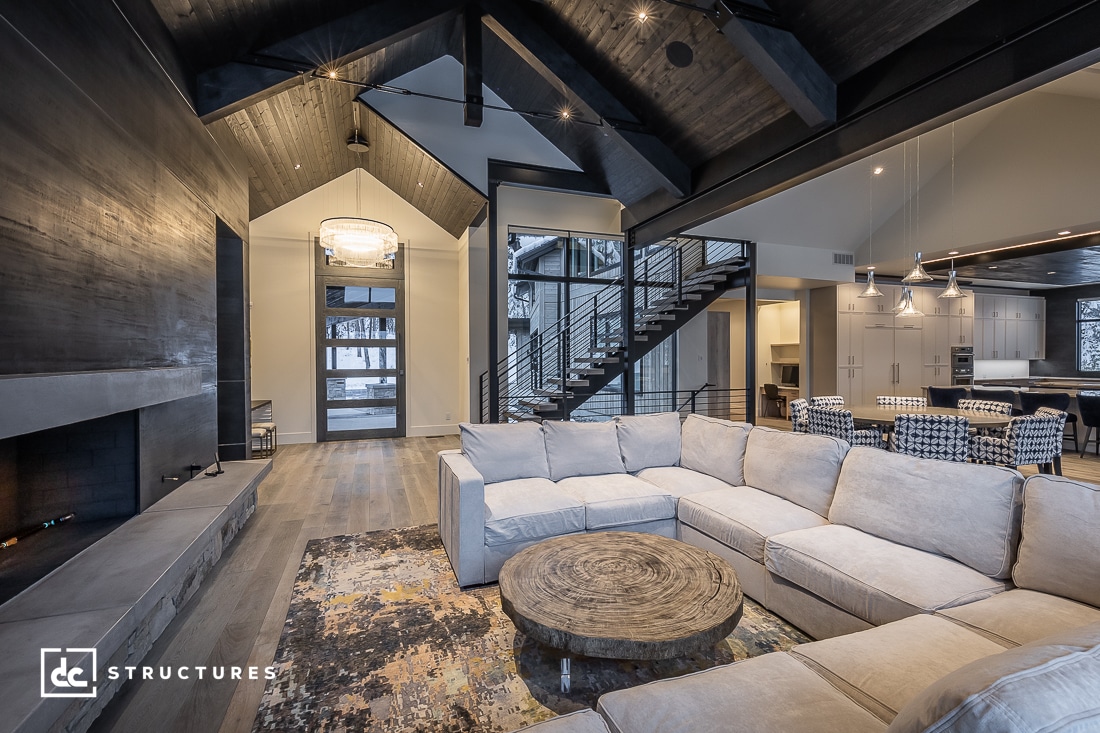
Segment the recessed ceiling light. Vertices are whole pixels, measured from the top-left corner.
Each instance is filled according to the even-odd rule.
[[[1051,275],[1056,274],[1056,271],[1049,271],[1048,270],[1047,275]]]
[[[636,18],[639,22],[644,22],[649,19],[649,14],[645,10],[637,11]]]
[[[422,188],[424,187],[424,184],[420,181],[418,181],[418,186]]]
[[[328,72],[327,76],[331,79],[336,79],[338,75],[336,70],[332,70]]]
[[[954,250],[947,252],[948,255],[958,255],[960,251]]]
[[[1068,235],[1072,233],[1070,230],[1063,230],[1058,232],[1059,237],[1060,236],[1064,236]]]
[[[565,120],[569,120],[571,117],[571,113],[569,109],[562,109],[559,113],[560,119]]]
[[[301,164],[300,163],[296,163],[294,166],[295,171],[296,170],[298,170],[301,168]]]
[[[989,266],[989,269],[994,270],[998,269],[998,266],[994,265],[995,266]]]
[[[884,167],[882,166],[875,166],[872,171],[874,175],[881,175],[884,171]]]

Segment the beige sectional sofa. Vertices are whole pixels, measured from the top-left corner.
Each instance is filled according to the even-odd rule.
[[[570,500],[571,524],[545,520],[564,511],[546,498],[498,495],[531,486],[483,480],[482,468],[493,478],[502,454],[478,450],[477,439],[520,426],[464,427],[464,453],[440,454],[441,533],[461,584],[463,561],[480,573],[474,582],[490,582],[506,554],[559,527],[574,532],[626,528],[667,532],[653,492],[628,477],[654,487],[675,501],[675,536],[726,557],[736,569],[746,593],[820,641],[702,672],[603,695],[599,703],[600,720],[585,714],[552,721],[555,731],[610,729],[616,733],[659,733],[675,731],[1100,730],[1100,488],[1054,476],[1023,477],[1010,469],[909,458],[814,435],[795,434],[695,416],[685,420],[675,441],[672,416],[649,416],[603,424],[600,444],[592,427],[564,429],[574,439],[564,445],[549,422],[543,430],[548,465],[574,456],[590,481],[582,490],[560,485],[565,468],[548,466],[541,490],[557,487]],[[610,451],[609,427],[617,432],[622,472],[594,473],[609,467],[584,454],[595,445]],[[537,426],[522,426],[529,441],[525,460],[537,458]],[[501,542],[486,528],[513,524]],[[593,485],[609,474],[614,480],[601,490]],[[481,500],[480,508],[463,499],[466,492]],[[540,526],[525,537],[519,527]],[[503,481],[529,481],[533,477],[513,476]]]

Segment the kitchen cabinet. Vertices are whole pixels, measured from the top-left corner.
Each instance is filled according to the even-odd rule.
[[[925,376],[922,380],[923,385],[949,386],[951,381],[950,364],[954,321],[948,316],[930,316],[926,315],[921,330],[922,345],[921,352]],[[942,371],[938,367],[945,367]]]
[[[863,367],[840,367],[838,370],[837,393],[843,397],[846,404],[857,404],[863,402]]]
[[[922,332],[915,324],[898,327],[885,327],[869,325],[864,334],[863,381],[863,403],[873,403],[877,395],[920,395],[922,372]]]
[[[986,295],[979,294],[975,298],[975,310],[978,315],[974,323],[974,347],[975,359],[992,360],[1040,359],[1045,358],[1045,299],[1041,297],[1022,296]]]

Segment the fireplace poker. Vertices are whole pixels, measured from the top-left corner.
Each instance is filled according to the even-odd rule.
[[[70,521],[75,517],[75,513],[69,513],[60,517],[51,520],[27,527],[19,531],[9,539],[0,544],[0,549],[7,548],[15,544],[21,540],[42,530]]]

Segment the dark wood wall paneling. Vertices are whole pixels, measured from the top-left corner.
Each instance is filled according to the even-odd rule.
[[[1031,376],[1043,376],[1095,378],[1099,376],[1094,372],[1081,372],[1077,368],[1076,304],[1079,298],[1100,298],[1100,283],[1078,287],[1031,291],[1031,295],[1044,297],[1046,301],[1046,359],[1029,362]]]
[[[189,365],[203,366],[204,395],[141,411],[141,488],[144,496],[161,492],[160,474],[189,476],[186,467],[195,462],[210,463],[216,446],[215,215],[219,216],[235,231],[247,236],[247,178],[233,163],[237,152],[222,150],[195,116],[178,85],[180,67],[162,33],[139,38],[133,28],[147,28],[156,21],[149,6],[128,1],[121,4],[132,17],[128,20],[110,0],[90,0],[78,3],[8,3],[0,13],[0,65],[6,102],[0,109],[5,155],[0,157],[0,174],[5,182],[0,215],[0,374]]]

